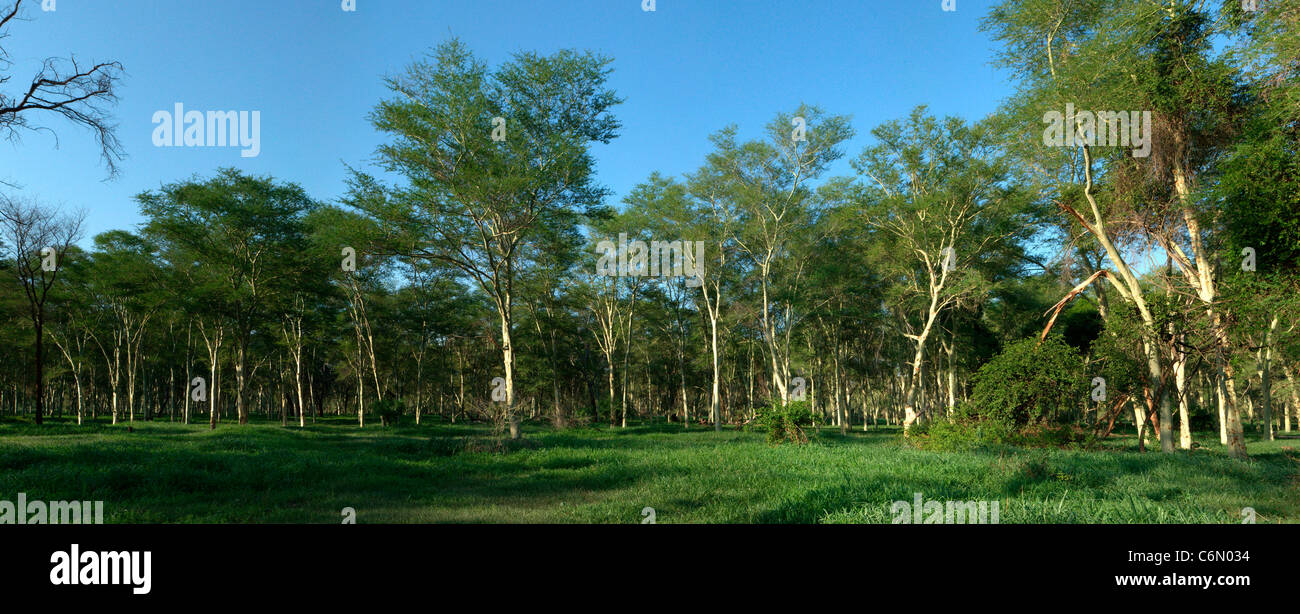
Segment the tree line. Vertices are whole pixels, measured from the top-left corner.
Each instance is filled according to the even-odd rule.
[[[871,144],[858,153],[845,151],[856,132],[850,118],[807,103],[779,113],[764,127],[720,126],[697,170],[676,178],[654,172],[613,207],[597,178],[591,146],[618,138],[617,94],[607,85],[613,59],[592,52],[520,53],[496,67],[485,64],[458,40],[447,41],[385,82],[390,93],[369,116],[384,138],[371,169],[348,168],[348,194],[334,202],[318,201],[290,180],[222,170],[169,183],[135,197],[143,224],[97,235],[82,249],[82,217],[10,193],[0,201],[0,341],[14,350],[0,355],[0,413],[111,422],[274,419],[303,426],[327,414],[366,420],[486,420],[516,439],[525,420],[565,427],[653,420],[720,427],[752,422],[763,408],[806,399],[818,426],[919,425],[955,414],[990,361],[1025,339],[1064,344],[1082,360],[1065,402],[1078,424],[1130,423],[1165,451],[1191,447],[1193,429],[1213,429],[1234,455],[1244,456],[1248,429],[1268,438],[1300,419],[1295,293],[1300,280],[1300,201],[1297,0],[1262,1],[1253,12],[1236,1],[1003,0],[982,21],[1017,89],[994,114],[977,121],[935,116],[925,107],[871,129]],[[31,111],[0,101],[0,129]],[[852,174],[831,175],[846,155]]]

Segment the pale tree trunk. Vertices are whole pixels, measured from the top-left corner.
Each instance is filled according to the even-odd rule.
[[[1295,413],[1298,419],[1300,419],[1300,390],[1297,390],[1297,386],[1294,374],[1294,368],[1288,364],[1284,364],[1283,368],[1286,379],[1287,378],[1291,401],[1289,410],[1284,411],[1285,430],[1288,432],[1292,431],[1292,413]]]
[[[947,391],[948,395],[947,406],[947,413],[950,417],[955,409],[957,401],[956,394],[957,382],[955,364],[955,342],[950,339],[945,345],[945,348],[948,362],[947,379]]]
[[[299,428],[305,428],[305,416],[306,412],[302,387],[302,370],[303,338],[304,334],[301,316],[291,316],[286,319],[282,326],[282,331],[294,365],[294,385],[296,393],[299,423]]]
[[[1264,425],[1264,434],[1268,441],[1275,441],[1272,408],[1272,389],[1271,366],[1273,349],[1272,344],[1273,335],[1279,324],[1279,318],[1275,314],[1272,318],[1268,329],[1265,334],[1264,347],[1261,352],[1262,356],[1262,366],[1261,375],[1263,403],[1262,408],[1262,418]]]
[[[507,293],[503,302],[500,306],[500,319],[503,363],[505,375],[506,408],[510,439],[515,440],[521,438],[520,422],[515,407],[514,380],[514,351],[512,343],[512,337],[509,302],[510,298]]]
[[[363,334],[363,327],[369,324],[364,309],[364,298],[354,276],[349,274],[348,279],[349,302],[348,307],[349,315],[352,321],[357,347],[357,363],[355,371],[357,380],[358,418],[359,428],[364,428],[365,405],[364,400],[364,385],[366,367],[365,358],[367,354],[373,356],[373,351],[368,351],[366,347],[367,336]],[[375,375],[376,385],[378,385],[378,379]]]
[[[720,382],[719,351],[718,341],[717,320],[716,314],[710,314],[712,366],[713,377],[711,395],[711,415],[715,431],[721,431]]]
[[[833,363],[834,393],[835,416],[842,435],[847,434],[847,421],[845,417],[846,410],[844,401],[843,384],[840,365],[840,356],[841,352],[838,335],[834,341]]]
[[[207,328],[200,319],[199,324],[200,332],[208,352],[210,377],[207,383],[207,401],[210,429],[215,429],[218,422],[219,386],[217,380],[219,360],[219,353],[224,337],[224,327],[217,325],[210,336]],[[187,396],[191,393],[187,391]]]
[[[236,377],[236,394],[235,398],[236,412],[238,424],[243,425],[248,424],[248,415],[244,400],[244,396],[246,383],[246,372],[245,374],[247,347],[242,335],[241,338],[236,339],[237,343],[236,347],[234,368]]]
[[[608,406],[610,426],[614,424],[615,399],[616,394],[615,385],[615,364],[612,352],[606,353],[607,369],[609,408]]]
[[[302,388],[301,363],[301,350],[295,358],[295,387],[298,404],[299,420],[299,424],[300,428],[304,428],[305,424],[306,406],[303,404],[304,400]]]
[[[1190,205],[1191,181],[1185,168],[1177,163],[1174,167],[1174,187],[1182,205],[1182,213],[1192,251],[1192,257],[1188,258],[1176,242],[1164,237],[1161,241],[1166,251],[1179,266],[1185,277],[1196,290],[1198,299],[1205,305],[1207,315],[1215,333],[1217,349],[1215,371],[1222,375],[1227,367],[1230,345],[1221,316],[1214,308],[1217,292],[1214,268],[1203,245],[1199,221]],[[1239,407],[1235,401],[1235,385],[1228,381],[1228,395],[1218,397],[1219,413],[1225,417],[1226,432],[1223,438],[1225,444],[1229,446],[1231,455],[1239,459],[1247,456],[1243,437],[1234,437],[1232,424],[1240,425]]]
[[[597,297],[594,305],[589,306],[595,317],[598,329],[593,331],[598,347],[605,359],[607,370],[609,425],[613,426],[616,420],[615,407],[615,354],[621,330],[620,313],[617,297],[617,282],[611,279],[607,281],[606,294]],[[598,407],[595,416],[599,420]]]
[[[639,284],[634,281],[632,285],[631,297],[625,317],[624,338],[623,375],[623,382],[621,416],[621,428],[627,428],[627,414],[629,367],[629,358],[632,341],[632,328],[635,315],[635,308],[639,288]]]
[[[1226,407],[1224,413],[1226,417],[1226,444],[1234,457],[1244,458],[1245,454],[1244,436],[1240,416],[1240,411],[1237,403],[1238,397],[1236,390],[1234,368],[1224,360],[1227,365],[1224,370],[1223,387],[1226,391]]]
[[[369,356],[372,376],[374,380],[377,400],[381,402],[384,400],[384,388],[381,384],[377,369],[377,354],[372,329],[368,317],[368,312],[365,310],[363,302],[361,314],[367,342],[366,346],[366,350]]]
[[[925,323],[920,333],[916,335],[906,335],[916,343],[911,366],[911,375],[906,385],[906,390],[904,398],[904,432],[908,431],[911,427],[920,417],[917,408],[919,390],[924,384],[922,372],[926,354],[925,350],[927,341],[938,312],[937,308],[941,287],[936,287],[932,284],[930,302]]]
[[[358,343],[357,358],[357,365],[356,369],[357,381],[358,414],[359,428],[364,428],[364,417],[365,413],[364,394],[364,358],[361,346],[359,327],[356,334]]]
[[[788,398],[788,385],[778,361],[779,350],[774,325],[770,313],[770,306],[768,284],[771,254],[770,249],[767,256],[760,264],[761,295],[762,301],[761,322],[771,364],[772,382],[775,389],[775,395],[784,406]]]
[[[145,316],[139,323],[134,335],[128,327],[128,334],[126,346],[127,354],[128,406],[129,422],[134,423],[135,382],[141,359],[140,346],[143,340],[145,328],[151,316]]]
[[[1186,450],[1191,449],[1192,439],[1190,424],[1189,402],[1186,381],[1187,353],[1180,349],[1175,349],[1175,361],[1173,366],[1179,407],[1179,448]]]
[[[1213,384],[1215,392],[1220,444],[1224,446],[1228,446],[1228,434],[1227,415],[1225,410],[1227,403],[1227,387],[1225,383],[1226,375],[1222,372],[1218,372],[1213,378]]]
[[[415,391],[416,395],[415,410],[415,421],[417,426],[421,424],[422,407],[424,400],[424,389],[423,366],[425,351],[425,345],[427,338],[427,324],[422,322],[421,339],[418,352],[415,357],[416,361],[416,368]]]
[[[191,399],[190,386],[192,379],[192,321],[187,321],[186,351],[185,356],[185,373],[184,377],[185,389],[182,400],[183,408],[183,424],[189,425],[190,419],[190,403]]]
[[[1156,336],[1156,323],[1146,303],[1142,286],[1109,236],[1100,208],[1093,194],[1093,185],[1090,149],[1085,144],[1082,148],[1084,156],[1085,187],[1083,192],[1090,206],[1093,220],[1090,224],[1076,211],[1063,202],[1057,205],[1072,214],[1100,243],[1123,281],[1117,281],[1108,274],[1104,276],[1120,294],[1137,308],[1142,322],[1142,347],[1147,360],[1147,374],[1150,386],[1160,391],[1159,406],[1161,447],[1163,452],[1173,452],[1174,446],[1170,430],[1171,414],[1168,391],[1163,384],[1164,380],[1158,349],[1155,344]],[[1102,270],[1094,274],[1094,278],[1106,271]],[[1143,423],[1139,421],[1139,431],[1141,434]]]
[[[73,360],[67,347],[71,343],[70,339],[65,341],[60,341],[58,335],[51,335],[54,342],[70,365],[70,370],[73,375],[75,384],[76,398],[77,424],[82,426],[83,420],[83,413],[81,377],[81,364]],[[82,343],[78,342],[78,347]]]
[[[119,415],[119,399],[118,392],[121,374],[120,341],[120,336],[115,334],[115,342],[111,358],[101,344],[101,352],[104,356],[108,382],[110,387],[111,409],[111,424],[117,425]]]
[[[1159,398],[1154,401],[1158,403],[1159,418],[1160,422],[1156,433],[1162,452],[1168,453],[1174,451],[1174,445],[1172,433],[1172,410],[1168,390],[1164,383],[1163,373],[1160,361],[1158,349],[1153,341],[1143,341],[1144,349],[1147,355],[1148,365],[1148,371],[1151,375],[1152,381],[1151,386],[1159,392]],[[1155,324],[1152,319],[1148,324],[1148,330],[1153,329]]]
[[[682,408],[683,424],[685,428],[689,428],[689,422],[690,418],[689,411],[689,406],[685,376],[684,351],[684,340],[679,340],[678,364],[679,368],[679,380]]]
[[[712,380],[710,404],[710,415],[713,422],[715,431],[720,431],[720,377],[718,331],[718,322],[720,314],[720,281],[715,283],[714,296],[710,300],[708,283],[705,279],[701,286],[705,306],[710,325],[710,348],[712,356]]]

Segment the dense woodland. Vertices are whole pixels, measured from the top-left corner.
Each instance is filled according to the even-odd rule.
[[[1300,156],[1300,0],[1261,0],[1253,12],[1236,0],[1003,0],[982,22],[1018,91],[994,115],[977,120],[936,116],[923,107],[883,126],[855,127],[849,109],[775,108],[767,126],[719,126],[697,171],[678,177],[654,173],[617,203],[601,184],[592,152],[595,143],[618,144],[620,97],[606,84],[615,61],[592,50],[520,55],[496,67],[452,39],[386,82],[391,95],[375,102],[370,119],[386,143],[375,152],[346,152],[349,192],[332,203],[307,193],[289,177],[259,177],[231,168],[169,178],[135,198],[144,224],[85,237],[80,212],[31,199],[18,185],[0,188],[0,415],[122,425],[140,421],[309,424],[323,416],[345,415],[367,430],[395,421],[487,421],[514,439],[526,422],[572,428],[658,421],[712,429],[752,423],[765,409],[804,399],[818,428],[918,427],[959,415],[978,415],[976,390],[1018,390],[1017,376],[1050,377],[1049,399],[1021,399],[1018,406],[1054,407],[1049,420],[1096,432],[1137,428],[1145,441],[1168,452],[1211,436],[1244,457],[1244,434],[1291,431],[1300,419]],[[121,65],[54,65],[14,93],[0,92],[0,133],[81,124],[100,139],[109,173],[122,158],[110,120]],[[1150,155],[1104,138],[1104,125],[1067,114],[1065,146],[1048,145],[1049,112],[1064,113],[1075,110],[1136,111],[1130,135],[1145,130]],[[0,13],[0,33],[21,37],[19,3]],[[845,151],[859,128],[874,137],[863,151]]]

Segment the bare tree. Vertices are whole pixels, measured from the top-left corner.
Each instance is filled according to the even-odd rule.
[[[7,267],[17,278],[26,296],[35,339],[34,356],[36,387],[36,402],[35,423],[42,424],[44,408],[44,348],[45,306],[60,269],[59,259],[67,252],[68,248],[81,238],[81,230],[85,215],[84,211],[66,216],[56,209],[30,201],[22,201],[7,197],[0,197],[0,256],[13,262],[11,268]]]
[[[123,70],[119,62],[82,63],[73,56],[67,59],[47,57],[25,90],[11,94],[0,89],[0,135],[12,141],[17,140],[22,130],[54,132],[35,119],[48,114],[56,114],[93,132],[100,145],[103,160],[111,175],[117,175],[116,163],[125,156],[107,109],[117,102],[116,86]],[[23,20],[20,14],[24,0],[14,0],[7,8],[0,3],[0,87],[14,78],[9,72],[13,65],[3,46],[3,41],[8,35],[5,28],[12,22]]]

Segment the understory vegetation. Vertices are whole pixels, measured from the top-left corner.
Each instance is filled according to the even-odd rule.
[[[1240,523],[1242,508],[1254,507],[1260,523],[1300,522],[1300,440],[1250,441],[1251,461],[1233,460],[1218,445],[1173,455],[1133,453],[1130,432],[1098,450],[992,448],[959,452],[931,452],[907,446],[896,426],[839,434],[837,429],[810,430],[808,445],[770,445],[762,432],[702,429],[656,423],[617,428],[529,428],[521,442],[496,437],[485,424],[411,423],[359,431],[346,419],[329,419],[302,429],[286,429],[273,422],[218,429],[162,423],[138,424],[133,433],[106,425],[0,423],[0,493],[26,492],[30,500],[105,500],[105,522],[339,523],[343,507],[355,508],[358,523],[456,522],[639,523],[643,507],[655,508],[658,523],[890,523],[892,501],[911,501],[918,491],[928,500],[999,501],[1001,523]]]
[[[1263,0],[1250,10],[1234,0],[995,0],[980,23],[1011,92],[981,117],[946,116],[921,103],[889,101],[894,115],[854,124],[854,108],[824,108],[793,90],[744,94],[764,115],[731,124],[726,110],[708,109],[706,132],[664,131],[662,171],[640,164],[617,195],[597,162],[628,153],[619,133],[648,109],[675,121],[680,110],[642,100],[625,113],[615,77],[641,80],[654,70],[589,49],[477,50],[450,36],[405,65],[358,56],[381,87],[372,99],[328,109],[339,126],[310,128],[342,163],[332,171],[266,160],[193,170],[167,143],[203,146],[202,132],[246,112],[156,112],[151,157],[168,161],[132,176],[148,189],[103,205],[137,223],[88,231],[86,214],[47,203],[19,178],[0,177],[0,495],[105,500],[110,522],[333,522],[349,506],[362,522],[635,522],[651,506],[660,522],[885,522],[892,500],[999,501],[1002,522],[1235,522],[1248,506],[1265,522],[1298,522],[1295,448],[1300,416],[1300,0]],[[75,126],[95,136],[110,176],[125,159],[113,116],[126,68],[114,61],[37,61],[31,81],[12,43],[35,12],[21,0],[0,0],[0,138]],[[297,173],[337,182],[335,194],[310,194]]]

